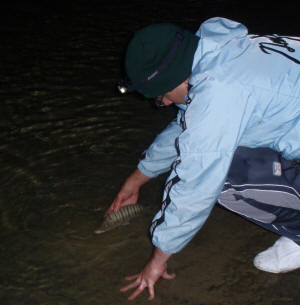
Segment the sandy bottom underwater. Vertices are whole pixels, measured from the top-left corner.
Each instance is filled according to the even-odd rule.
[[[123,294],[118,291],[126,283],[124,276],[138,273],[149,257],[152,247],[147,236],[148,226],[151,220],[152,210],[149,206],[147,214],[134,220],[128,225],[100,235],[94,235],[93,231],[101,218],[101,212],[77,208],[78,202],[63,205],[51,215],[44,216],[42,223],[34,219],[42,215],[29,215],[27,227],[23,231],[11,234],[2,239],[1,296],[1,304],[78,305],[85,304],[118,305],[130,303],[126,300],[127,293]],[[169,271],[178,274],[173,281],[160,280],[156,286],[156,297],[152,304],[195,305],[258,305],[296,305],[300,303],[299,283],[300,271],[277,275],[259,271],[251,264],[254,255],[273,243],[278,237],[217,206],[205,226],[201,231],[183,251],[172,257],[169,263]],[[145,291],[133,304],[149,304]],[[150,197],[155,184],[145,188],[142,197]]]

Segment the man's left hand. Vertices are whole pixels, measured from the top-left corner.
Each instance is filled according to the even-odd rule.
[[[153,300],[155,296],[154,286],[158,279],[161,277],[169,280],[175,278],[176,274],[169,274],[167,271],[167,265],[165,261],[162,265],[158,258],[154,256],[151,259],[141,272],[140,274],[135,275],[124,278],[129,281],[134,280],[134,282],[128,285],[121,288],[120,291],[125,292],[131,289],[136,288],[136,290],[129,296],[128,300],[134,300],[138,295],[142,293],[145,288],[149,289],[148,290],[149,296],[148,300]]]

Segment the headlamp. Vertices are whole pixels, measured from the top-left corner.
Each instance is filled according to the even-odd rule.
[[[128,89],[130,88],[130,84],[129,81],[125,81],[124,80],[120,81],[117,85],[117,88],[120,93],[123,94],[128,93],[129,91]]]
[[[120,81],[117,85],[117,87],[118,91],[122,94],[125,94],[131,91],[131,87],[133,87],[130,83],[130,81],[128,81],[122,80],[124,81]],[[149,100],[153,101],[156,108],[160,108],[165,107],[165,106],[162,101],[163,96],[158,96]]]

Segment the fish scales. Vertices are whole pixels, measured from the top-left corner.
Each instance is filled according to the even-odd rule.
[[[121,214],[122,218],[127,219],[130,217],[128,213],[128,209],[122,209]],[[135,214],[134,209],[132,209],[132,216],[136,215]]]
[[[128,224],[131,219],[138,216],[142,214],[143,210],[142,206],[138,204],[133,204],[122,207],[118,210],[120,211],[113,211],[106,216],[100,226],[94,231],[96,234],[100,234],[113,229],[119,226]]]

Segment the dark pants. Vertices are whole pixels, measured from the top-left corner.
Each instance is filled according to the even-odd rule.
[[[300,245],[300,166],[299,160],[290,161],[282,158],[281,154],[267,148],[260,148],[252,149],[243,147],[239,147],[236,152],[233,159],[224,188],[217,202],[224,207],[240,215],[266,229],[291,239]]]

